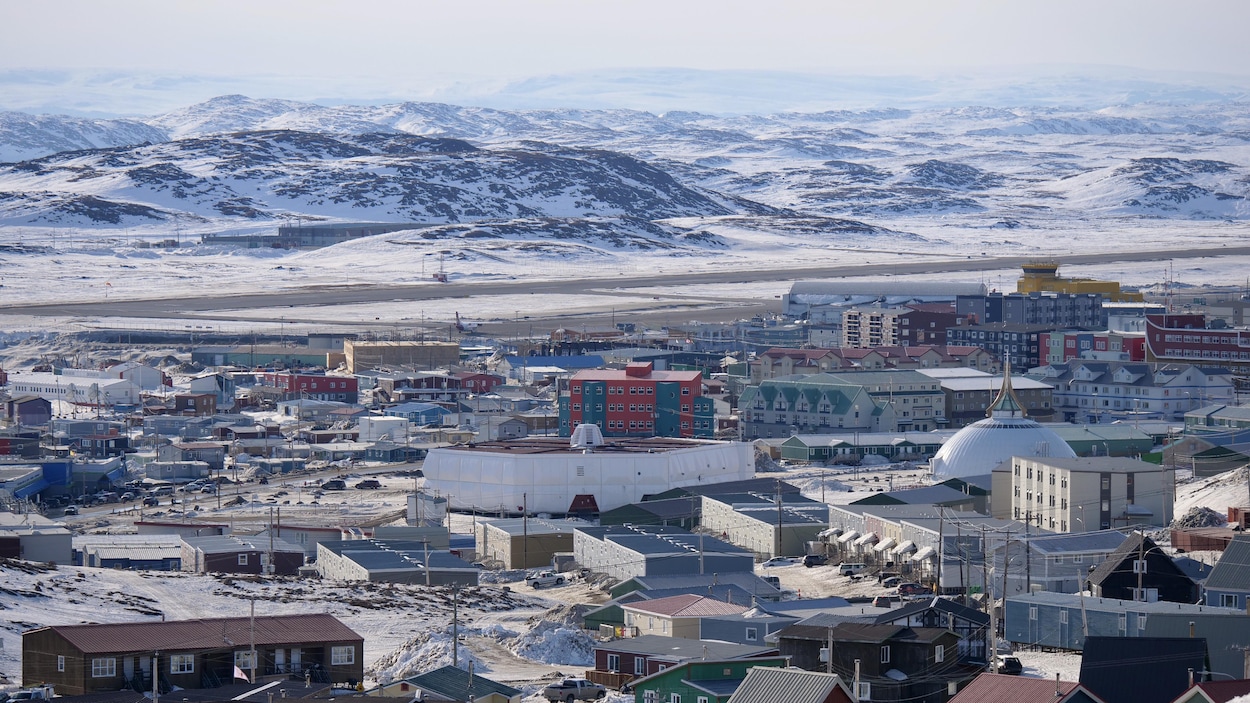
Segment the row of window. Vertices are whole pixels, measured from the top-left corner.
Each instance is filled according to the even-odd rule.
[[[169,656],[169,674],[193,674],[195,670],[195,654],[175,654]],[[117,676],[117,660],[113,657],[92,658],[91,669],[93,678],[108,678]],[[335,666],[350,665],[355,663],[355,646],[335,646],[331,648],[331,664]],[[234,653],[235,666],[248,670],[253,669],[252,650],[241,650]],[[65,672],[65,656],[57,655],[57,672]]]

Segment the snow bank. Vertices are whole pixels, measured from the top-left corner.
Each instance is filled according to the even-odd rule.
[[[365,670],[365,675],[383,684],[416,675],[452,664],[453,658],[451,630],[447,628],[420,633],[378,660]],[[458,665],[467,669],[470,660],[474,663],[475,673],[485,673],[491,669],[483,661],[472,654],[462,642],[458,655]],[[461,636],[473,634],[461,628]]]

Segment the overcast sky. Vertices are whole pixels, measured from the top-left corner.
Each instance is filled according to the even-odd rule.
[[[1250,75],[1250,3],[1245,0],[869,0],[840,1],[634,0],[615,2],[588,0],[298,0],[38,0],[0,0],[0,71],[19,69],[115,70],[196,76],[289,78],[329,96],[356,82],[364,92],[380,86],[417,93],[456,83],[504,82],[521,78],[611,68],[658,67],[771,70],[851,75],[884,74],[931,76],[1065,65],[1103,65],[1157,71]]]

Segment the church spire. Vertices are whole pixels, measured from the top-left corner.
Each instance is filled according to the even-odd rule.
[[[986,412],[986,417],[1027,417],[1027,410],[1014,391],[1011,384],[1011,371],[1010,360],[1006,359],[1004,364],[1002,385],[998,394]]]

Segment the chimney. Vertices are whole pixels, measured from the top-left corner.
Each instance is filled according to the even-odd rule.
[[[1188,668],[1188,684],[1191,688],[1194,684],[1194,668]]]
[[[1189,636],[1191,639],[1196,637],[1196,632],[1195,621],[1189,621],[1188,626],[1189,624]]]
[[[1062,694],[1060,680],[1060,674],[1056,671],[1055,678],[1055,697],[1058,698],[1062,697]]]

